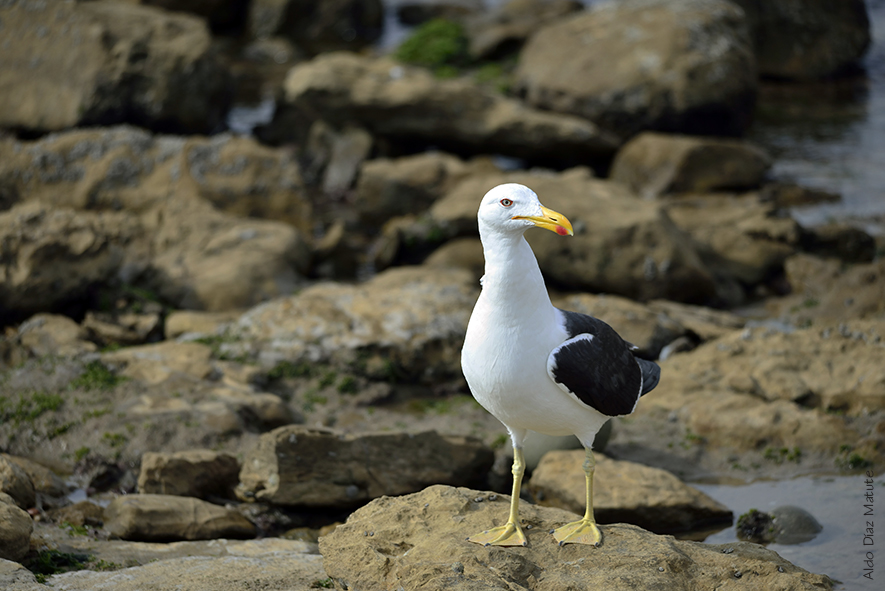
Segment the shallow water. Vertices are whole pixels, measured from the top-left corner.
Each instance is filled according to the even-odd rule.
[[[781,481],[759,482],[742,486],[709,485],[697,484],[692,485],[733,510],[735,518],[753,508],[766,512],[777,506],[788,505],[798,506],[810,512],[823,526],[823,530],[814,540],[798,545],[771,544],[767,546],[792,563],[812,572],[826,574],[841,583],[834,588],[849,591],[882,589],[885,578],[885,476],[873,476],[874,498],[872,515],[865,515],[865,474],[847,477],[804,477]],[[706,538],[706,542],[716,544],[736,542],[736,527],[732,526]],[[879,528],[874,530],[873,545],[863,545],[867,520],[878,523]],[[865,556],[868,551],[874,553],[873,581],[864,577]]]

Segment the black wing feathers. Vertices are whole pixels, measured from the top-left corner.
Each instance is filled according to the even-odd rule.
[[[635,358],[632,346],[621,338],[608,324],[591,316],[562,310],[569,339],[552,353],[548,369],[552,378],[577,396],[581,401],[608,416],[626,415],[632,412],[639,397],[654,388],[659,379],[660,369],[655,363]]]

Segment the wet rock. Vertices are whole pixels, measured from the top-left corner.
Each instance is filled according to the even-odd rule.
[[[20,561],[26,556],[30,548],[30,536],[33,529],[33,522],[29,514],[18,506],[14,499],[0,489],[0,560]],[[3,582],[3,576],[0,574],[0,582]]]
[[[284,505],[319,507],[352,507],[383,495],[398,495],[414,492],[432,483],[466,484],[483,481],[493,461],[493,453],[478,440],[468,437],[444,436],[432,431],[414,434],[398,433],[379,433],[359,435],[340,434],[334,431],[296,426],[285,426],[263,435],[257,447],[244,460],[237,492],[238,497]]]
[[[140,235],[138,224],[126,214],[106,212],[78,212],[63,208],[55,208],[38,203],[24,203],[0,214],[0,242],[3,246],[0,261],[0,306],[6,314],[21,314],[50,310],[60,305],[83,297],[92,286],[109,281],[116,274],[123,262],[126,245]]]
[[[820,78],[837,74],[857,65],[871,43],[869,16],[863,0],[847,0],[835,3],[824,0],[790,0],[778,2],[768,2],[764,0],[730,0],[745,10],[753,40],[759,74],[763,76],[798,80]]]
[[[801,240],[803,250],[821,257],[832,257],[850,263],[872,262],[875,258],[877,249],[876,241],[871,235],[861,229],[840,223],[836,223],[810,228],[803,228]]]
[[[737,534],[740,539],[761,544],[773,543],[790,545],[803,543],[812,540],[823,529],[819,522],[807,511],[798,507],[786,505],[774,508],[770,513],[761,512],[752,508],[748,513],[741,515],[737,523]]]
[[[612,164],[609,179],[625,183],[641,196],[652,197],[673,193],[718,191],[756,188],[761,184],[771,163],[770,158],[760,149],[748,143],[740,141],[644,132],[627,142],[618,152]]]
[[[212,54],[210,34],[203,20],[193,16],[124,3],[99,1],[83,3],[51,2],[31,4],[14,3],[5,6],[1,13],[4,24],[0,39],[3,44],[5,59],[3,90],[0,94],[0,127],[45,131],[59,130],[76,126],[129,122],[158,129],[205,133],[221,124],[231,97],[229,75]]]
[[[169,495],[149,494],[118,496],[105,508],[105,528],[110,534],[127,540],[144,541],[156,541],[191,540],[225,538],[247,538],[255,536],[255,527],[244,517],[235,511],[194,498]]]
[[[477,60],[500,58],[518,51],[530,35],[545,25],[583,10],[583,3],[573,0],[509,0],[495,10],[466,19],[466,32],[468,36],[470,54]]]
[[[134,347],[130,347],[102,354],[102,360],[105,364],[121,367],[120,374],[124,376],[152,384],[163,382],[176,373],[182,373],[201,379],[210,375],[212,368],[209,361],[212,351],[207,345],[196,343],[181,343],[173,341],[164,342]]]
[[[787,216],[782,216],[773,204],[761,201],[756,193],[740,196],[703,196],[683,198],[670,202],[666,209],[675,224],[709,249],[705,259],[719,274],[748,286],[753,286],[779,274],[786,259],[799,249],[801,232],[797,222]]]
[[[762,187],[760,194],[761,200],[773,202],[778,208],[784,208],[825,203],[835,203],[841,200],[840,194],[789,183],[777,182],[769,182]]]
[[[138,489],[140,493],[185,496],[206,499],[210,497],[232,497],[232,492],[238,481],[239,465],[236,458],[228,454],[206,450],[189,450],[176,453],[146,452],[142,457],[140,474],[138,480]]]
[[[756,545],[743,543],[729,544],[730,554],[722,552],[726,547],[689,542],[652,534],[631,525],[603,525],[603,543],[598,549],[574,544],[558,547],[548,530],[576,519],[571,512],[521,503],[520,512],[523,523],[534,526],[526,531],[529,546],[516,548],[482,547],[465,540],[468,536],[505,521],[510,498],[499,494],[493,502],[485,492],[434,485],[418,493],[400,497],[383,497],[354,512],[345,523],[319,541],[327,574],[343,589],[380,589],[398,586],[431,590],[452,588],[494,590],[512,589],[515,584],[525,589],[559,591],[578,588],[631,589],[641,588],[696,589],[728,585],[738,571],[756,587],[790,590],[831,587],[830,579],[797,568],[774,553]]]
[[[460,348],[478,288],[468,272],[455,269],[444,270],[420,267],[399,267],[386,271],[359,285],[328,283],[312,286],[291,297],[278,299],[256,307],[242,316],[231,332],[235,336],[251,343],[261,360],[270,366],[284,360],[291,363],[333,363],[377,379],[389,379],[392,370],[420,381],[427,381],[460,375]]]
[[[733,516],[729,509],[698,490],[684,483],[667,471],[631,462],[614,460],[598,453],[594,484],[594,506],[596,519],[601,523],[630,523],[659,534],[676,533],[702,529],[719,524],[731,524]],[[532,475],[529,487],[539,504],[562,508],[582,515],[585,507],[585,478],[582,466],[586,454],[582,449],[571,451],[552,451],[545,455]]]
[[[248,30],[252,37],[263,38],[277,36],[285,36],[298,46],[312,53],[318,53],[342,49],[354,50],[368,45],[380,38],[383,28],[383,6],[381,0],[334,0],[318,3],[301,0],[253,0],[249,5]]]
[[[18,343],[36,357],[48,355],[55,355],[65,357],[71,357],[97,351],[98,347],[87,339],[88,333],[86,329],[67,317],[53,314],[36,314],[18,327]]]
[[[616,146],[614,139],[598,130],[594,124],[578,117],[551,113],[534,109],[480,87],[467,79],[439,79],[426,69],[402,65],[387,58],[373,59],[347,53],[334,53],[320,56],[311,61],[297,65],[288,73],[284,86],[284,96],[270,127],[290,130],[297,135],[298,122],[312,121],[318,117],[337,125],[352,124],[362,126],[374,135],[466,153],[498,153],[510,156],[583,162],[611,154]],[[275,142],[291,141],[295,136],[266,138]]]
[[[710,2],[693,0],[628,0],[593,6],[586,12],[542,28],[524,45],[516,72],[517,88],[533,106],[559,112],[580,115],[626,138],[644,129],[710,135],[737,135],[749,125],[755,99],[756,73],[750,38],[742,11],[726,0]]]
[[[5,454],[0,454],[0,458],[3,458],[15,464],[23,470],[32,484],[35,492],[36,493],[56,498],[65,496],[69,491],[70,487],[58,476],[51,470],[45,466],[26,458]]]
[[[610,293],[640,300],[659,298],[696,302],[715,298],[721,287],[701,259],[689,237],[676,227],[659,203],[638,198],[621,184],[594,179],[587,169],[577,168],[562,173],[526,172],[475,176],[466,179],[434,204],[430,214],[435,222],[455,233],[476,235],[476,205],[486,192],[498,184],[512,182],[523,184],[535,191],[546,205],[566,215],[576,228],[575,237],[564,239],[549,232],[529,232],[526,237],[533,248],[542,270],[548,278],[571,289]]]
[[[15,462],[6,454],[0,454],[0,493],[5,493],[14,500],[15,504],[22,509],[27,510],[34,507],[36,498],[34,486],[26,471]]]
[[[315,553],[315,546],[301,542],[268,538],[248,541],[216,540],[209,542],[178,542],[159,544],[126,542],[127,551],[118,552],[102,549],[106,544],[98,544],[90,540],[89,552],[97,554],[108,563],[131,564],[134,557],[141,565],[107,572],[84,570],[53,575],[46,580],[53,588],[68,591],[94,591],[100,589],[113,589],[117,591],[142,591],[146,589],[212,589],[218,591],[238,591],[260,582],[262,589],[269,591],[287,591],[318,588],[327,578],[323,570],[321,557]],[[27,588],[13,588],[9,591],[37,591]]]
[[[199,16],[207,20],[213,31],[228,32],[242,30],[245,22],[249,3],[247,0],[135,0],[142,4],[163,8],[167,10],[185,12]]]

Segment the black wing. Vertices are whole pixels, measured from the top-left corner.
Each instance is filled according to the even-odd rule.
[[[625,415],[633,411],[640,396],[652,390],[659,382],[660,370],[656,363],[635,357],[635,346],[625,341],[608,324],[591,316],[574,312],[560,310],[569,338],[553,351],[548,358],[548,374],[561,387],[572,393],[581,401],[607,416]]]

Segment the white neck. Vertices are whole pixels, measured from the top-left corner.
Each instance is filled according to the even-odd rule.
[[[534,253],[522,233],[505,233],[488,230],[480,226],[480,234],[485,256],[485,274],[483,280],[483,295],[508,304],[499,308],[499,312],[525,318],[543,310],[552,310],[546,287]]]

